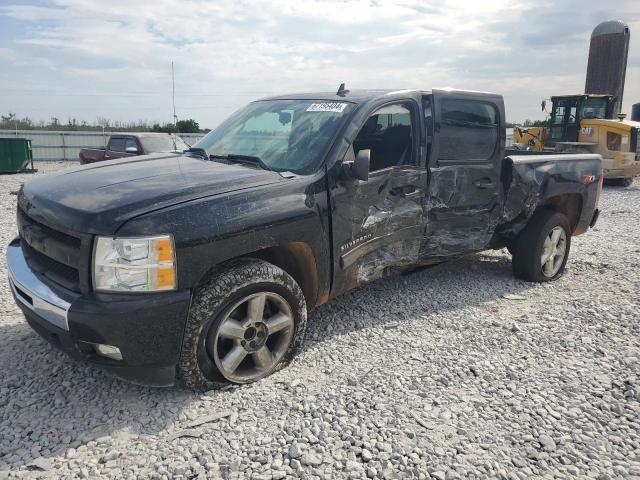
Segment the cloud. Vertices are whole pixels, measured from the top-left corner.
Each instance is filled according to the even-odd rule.
[[[214,126],[233,110],[258,97],[291,91],[332,90],[344,80],[350,88],[389,88],[450,86],[504,93],[509,119],[541,118],[539,101],[552,95],[583,91],[589,35],[596,24],[611,17],[595,0],[542,1],[533,5],[525,0],[465,1],[284,1],[138,0],[134,8],[125,0],[55,0],[34,4],[16,3],[0,7],[0,56],[5,64],[0,72],[0,106],[35,119],[76,117],[93,121],[97,116],[118,120],[171,120],[171,60],[176,64],[176,103],[180,118],[194,117],[202,126]],[[640,44],[636,39],[640,30],[640,5],[634,0],[620,0],[615,11],[632,29],[625,104],[640,100]]]

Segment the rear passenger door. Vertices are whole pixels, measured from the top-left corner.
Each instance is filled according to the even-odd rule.
[[[503,100],[498,96],[461,92],[436,91],[432,95],[423,97],[427,134],[431,123],[433,128],[429,157],[429,195],[427,217],[427,231],[423,252],[427,256],[446,256],[485,249],[500,218],[502,201],[501,169],[504,155],[505,130]],[[433,117],[427,117],[426,112],[433,112]]]

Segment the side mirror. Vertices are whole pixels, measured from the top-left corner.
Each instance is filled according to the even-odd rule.
[[[138,148],[136,147],[126,147],[125,152],[128,153],[136,154],[139,153]]]
[[[370,161],[371,149],[359,150],[354,161],[350,165],[350,175],[355,178],[363,181],[367,181],[369,176],[370,166]]]

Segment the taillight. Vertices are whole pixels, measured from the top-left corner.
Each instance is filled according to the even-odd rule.
[[[597,191],[596,202],[596,206],[598,203],[603,189],[604,175],[604,170],[602,169],[600,170]]]

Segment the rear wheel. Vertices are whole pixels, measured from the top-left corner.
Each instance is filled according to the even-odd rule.
[[[606,179],[605,178],[604,183],[609,186],[614,186],[627,187],[631,186],[635,178],[631,177],[629,178],[620,178]]]
[[[528,281],[543,282],[555,280],[563,274],[570,250],[571,238],[571,230],[566,216],[561,213],[548,209],[541,209],[535,213],[525,228],[517,238],[511,247],[513,257],[512,262],[515,276]]]
[[[295,356],[303,341],[307,316],[305,299],[300,288],[293,278],[279,268],[267,262],[255,259],[243,259],[234,262],[213,276],[202,286],[195,291],[188,318],[179,367],[179,376],[186,386],[197,389],[209,389],[225,383],[245,384],[259,380],[284,367]]]

